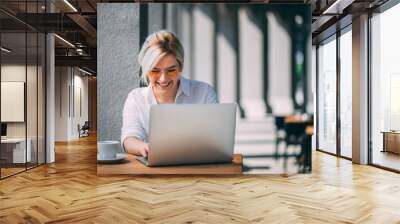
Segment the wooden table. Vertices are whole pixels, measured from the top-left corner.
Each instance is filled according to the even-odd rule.
[[[6,138],[1,140],[2,154],[0,160],[2,159],[6,162],[3,163],[12,164],[21,164],[23,165],[27,162],[31,162],[32,160],[32,151],[31,153],[32,142],[31,138]]]
[[[383,133],[383,152],[390,152],[398,154],[400,154],[400,132],[396,131],[384,131],[380,133]]]
[[[310,125],[306,127],[305,131],[307,135],[313,135],[314,133],[314,127],[311,125]]]
[[[287,124],[298,124],[296,123],[303,124],[311,125],[313,124],[313,120],[310,120],[310,118],[301,116],[302,115],[289,115],[284,118],[284,123]]]
[[[124,162],[119,164],[97,164],[97,176],[124,175],[143,175],[166,174],[175,174],[179,175],[184,174],[216,175],[225,174],[242,174],[242,155],[238,154],[234,154],[232,163],[213,164],[195,165],[164,166],[160,167],[148,167],[136,160],[136,156],[128,154]]]

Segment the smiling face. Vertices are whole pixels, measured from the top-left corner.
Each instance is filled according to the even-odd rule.
[[[148,76],[150,82],[153,88],[154,93],[156,96],[160,96],[171,97],[175,96],[177,91],[180,77],[181,69],[177,61],[175,55],[169,54],[160,59],[160,60],[149,73]]]

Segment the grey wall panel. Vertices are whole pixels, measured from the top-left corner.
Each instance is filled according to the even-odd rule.
[[[148,6],[148,30],[149,34],[164,29],[163,24],[165,23],[164,19],[164,4],[158,3],[149,3]]]
[[[97,91],[98,100],[97,104],[98,112],[98,140],[120,140],[120,134],[122,122],[122,113],[123,107],[127,94],[133,89],[139,87],[139,66],[137,62],[137,57],[139,50],[140,37],[139,28],[139,4],[125,3],[103,3],[98,5],[98,15],[97,19],[98,29],[98,35],[97,44],[98,48],[97,55],[98,82]]]
[[[218,95],[220,103],[235,102],[236,100],[236,63],[237,51],[235,48],[235,35],[234,37],[236,23],[235,25],[234,13],[237,11],[232,10],[226,5],[218,5],[218,12],[219,16],[218,20],[219,24],[218,23],[219,32],[217,38],[218,56],[217,63],[219,63],[217,74],[218,74],[218,79],[217,83]]]
[[[241,103],[245,110],[247,117],[256,117],[260,118],[264,117],[266,113],[265,108],[266,108],[263,95],[263,75],[262,71],[263,67],[262,65],[263,51],[263,36],[262,30],[257,24],[257,19],[250,9],[246,9],[244,6],[239,9],[239,36],[240,58],[241,80],[240,78]]]
[[[213,53],[214,45],[213,40],[215,28],[214,20],[212,16],[213,5],[197,5],[193,9],[193,18],[194,42],[193,51],[191,55],[194,59],[193,70],[195,74],[191,75],[194,79],[205,82],[213,86],[213,78],[214,74],[213,69],[215,61],[213,61]]]

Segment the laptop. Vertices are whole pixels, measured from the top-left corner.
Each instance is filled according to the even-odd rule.
[[[153,105],[150,110],[149,135],[149,149],[148,157],[137,157],[138,160],[147,166],[158,166],[200,164],[225,163],[231,163],[233,154],[235,137],[236,117],[237,104],[175,104]]]

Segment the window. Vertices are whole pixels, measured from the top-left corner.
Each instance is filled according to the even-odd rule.
[[[352,38],[351,25],[343,30],[340,39],[340,154],[345,157],[352,158]]]
[[[325,42],[320,45],[318,49],[318,102],[318,149],[332,153],[336,153],[336,83],[336,36],[334,35]]]
[[[400,43],[400,31],[397,24],[400,20],[400,3],[382,13],[374,15],[371,19],[371,58],[372,62],[371,81],[371,97],[370,101],[371,107],[370,115],[371,123],[372,153],[371,155],[373,164],[386,167],[400,171],[400,105],[399,101],[400,91],[400,65],[399,61]]]

